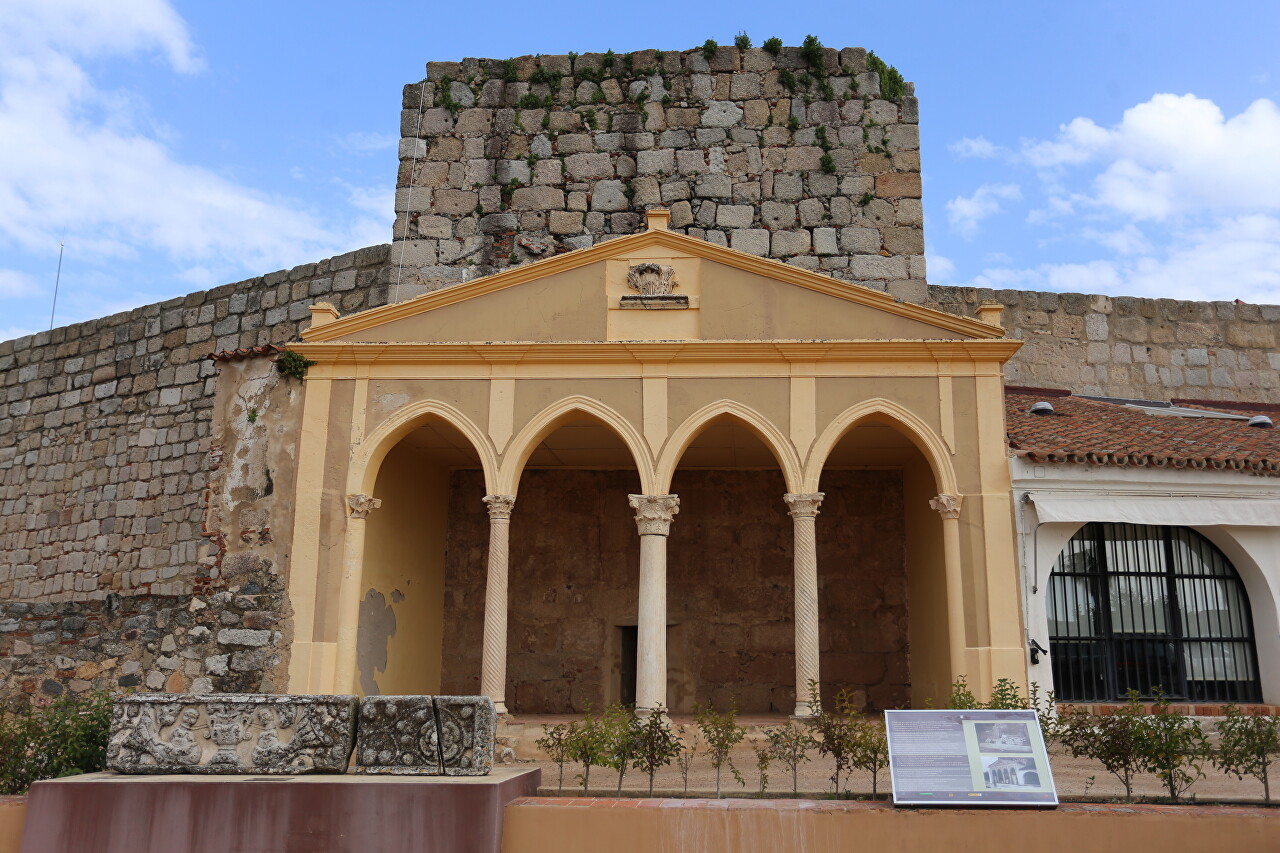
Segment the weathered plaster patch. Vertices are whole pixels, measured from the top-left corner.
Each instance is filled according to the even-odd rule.
[[[376,679],[376,672],[386,673],[389,644],[397,629],[395,612],[382,593],[370,588],[361,603],[357,636],[357,665],[362,694],[367,695],[378,695],[380,691]],[[394,601],[397,593],[392,593]]]

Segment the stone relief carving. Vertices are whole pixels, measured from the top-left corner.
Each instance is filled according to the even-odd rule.
[[[788,507],[789,514],[793,517],[816,517],[819,513],[819,507],[825,497],[825,493],[790,493],[784,494],[784,500]]]
[[[344,772],[354,742],[355,696],[299,696],[256,694],[193,695],[189,694],[145,694],[119,698],[114,702],[107,756],[108,767],[121,773],[294,774],[317,772]]]
[[[650,262],[633,265],[629,268],[627,275],[628,285],[642,296],[668,296],[673,294],[673,290],[679,284],[675,279],[675,271],[673,267]]]
[[[485,696],[381,696],[361,699],[355,759],[355,772],[364,774],[425,775],[487,775],[492,769],[496,736],[496,713],[491,699]]]
[[[943,518],[954,519],[959,518],[960,510],[961,496],[946,494],[940,494],[930,500],[929,504],[932,509],[938,512]]]
[[[380,508],[383,500],[362,494],[348,495],[348,501],[351,518],[366,519],[370,511],[374,509]]]
[[[482,498],[486,506],[490,517],[494,519],[509,519],[515,502],[515,496],[507,495],[489,495]]]

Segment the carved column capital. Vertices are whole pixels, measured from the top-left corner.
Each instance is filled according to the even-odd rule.
[[[793,518],[806,517],[816,517],[819,513],[819,507],[826,494],[820,493],[790,493],[784,494],[784,500],[788,506],[788,512]]]
[[[515,496],[509,495],[489,495],[482,498],[487,507],[490,518],[494,520],[505,520],[509,519],[514,505]]]
[[[944,494],[940,494],[929,501],[930,508],[936,511],[945,519],[959,519],[961,508],[962,496],[958,495]]]
[[[671,522],[679,510],[679,497],[675,495],[628,495],[629,505],[636,510],[635,518],[640,535],[653,535],[668,536]]]
[[[356,519],[366,519],[371,510],[379,508],[382,504],[382,500],[363,494],[354,494],[347,497],[350,517]]]

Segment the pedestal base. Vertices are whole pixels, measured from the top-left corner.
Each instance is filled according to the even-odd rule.
[[[535,795],[541,779],[540,769],[498,769],[484,777],[274,776],[130,776],[102,773],[36,783],[30,793],[21,853],[262,853],[297,850],[312,853],[424,853],[428,851],[499,853],[504,805],[518,797]]]

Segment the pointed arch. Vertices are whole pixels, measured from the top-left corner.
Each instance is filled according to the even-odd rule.
[[[727,415],[739,420],[761,440],[774,456],[782,472],[789,491],[799,491],[802,480],[802,464],[794,446],[782,430],[757,411],[737,401],[722,399],[705,406],[690,415],[671,435],[662,448],[657,467],[657,487],[662,494],[669,490],[672,479],[682,457],[689,446],[706,425],[716,418]]]
[[[826,460],[844,435],[862,421],[874,415],[881,415],[892,421],[926,458],[934,474],[939,494],[958,494],[957,479],[945,443],[918,415],[897,403],[883,398],[872,398],[847,409],[831,421],[815,442],[804,470],[803,483],[800,491],[816,493]]]
[[[387,454],[407,435],[433,417],[438,418],[456,429],[467,438],[480,460],[489,494],[493,494],[499,471],[496,451],[487,435],[462,412],[448,404],[432,400],[423,400],[411,403],[397,410],[374,429],[353,451],[348,478],[348,494],[373,494],[380,466]]]
[[[503,457],[497,479],[498,489],[495,493],[516,495],[521,475],[529,458],[540,443],[560,426],[569,415],[582,413],[601,421],[621,439],[630,453],[639,476],[641,490],[646,494],[653,494],[654,465],[643,438],[633,425],[620,413],[595,399],[579,395],[558,400],[534,416],[512,439]]]

